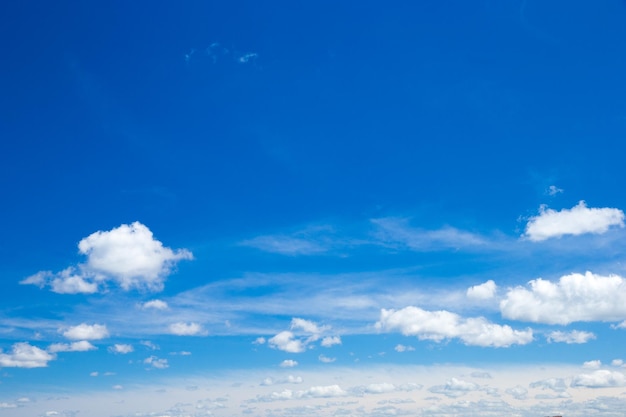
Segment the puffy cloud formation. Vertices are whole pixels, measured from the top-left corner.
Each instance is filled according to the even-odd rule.
[[[328,336],[323,338],[321,342],[321,346],[326,347],[330,347],[334,345],[341,345],[342,343],[341,338],[338,336]]]
[[[93,324],[95,325],[90,325],[83,323],[79,325],[73,326],[68,328],[62,332],[63,336],[71,340],[99,340],[105,338],[109,336],[108,330],[105,325]]]
[[[169,332],[172,334],[182,336],[189,336],[202,335],[206,334],[206,332],[199,323],[190,322],[192,323],[178,322],[170,325],[169,328]]]
[[[565,325],[576,321],[618,321],[626,318],[626,283],[623,278],[615,275],[609,276],[596,275],[587,271],[584,275],[577,273],[564,276],[557,282],[539,279],[529,281],[529,288],[519,286],[509,290],[505,297],[500,303],[500,309],[504,318],[541,323]]]
[[[583,200],[571,209],[565,209],[558,211],[550,209],[545,206],[540,206],[539,215],[530,218],[527,224],[524,236],[530,240],[536,242],[552,238],[557,238],[566,235],[578,235],[590,233],[597,234],[601,234],[607,232],[611,226],[615,226],[624,227],[624,211],[613,208],[588,208]]]
[[[287,389],[281,392],[272,392],[271,394],[264,396],[259,396],[257,400],[260,401],[265,401],[288,400],[306,398],[329,398],[346,396],[348,393],[342,389],[339,385],[330,385],[328,386],[313,386],[306,390],[301,390],[295,391]]]
[[[591,361],[587,361],[583,363],[583,368],[590,369],[599,369],[602,365],[601,361],[599,360],[593,360]]]
[[[61,352],[80,352],[98,349],[88,341],[84,340],[81,341],[74,342],[70,344],[60,343],[56,343],[49,346],[47,350],[52,353]]]
[[[127,354],[133,352],[134,350],[133,346],[129,344],[113,344],[115,345],[109,347],[108,350],[109,352],[117,354]]]
[[[281,332],[268,340],[268,345],[272,348],[281,350],[292,353],[300,353],[305,351],[308,345],[320,339],[323,333],[330,330],[330,326],[321,326],[311,321],[300,318],[293,318],[290,326],[290,330]],[[341,344],[341,339],[337,336],[327,336],[322,339],[321,345],[325,347],[330,347],[337,344]]]
[[[626,377],[621,373],[616,371],[602,370],[598,370],[588,374],[581,374],[574,377],[571,383],[572,388],[573,387],[602,388],[607,387],[620,387],[626,385]]]
[[[294,334],[290,331],[283,331],[268,340],[269,346],[276,349],[291,353],[300,353],[306,350],[304,342],[300,339],[296,339]]]
[[[513,330],[510,326],[494,324],[482,317],[472,318],[463,318],[454,313],[443,310],[439,311],[427,311],[417,307],[409,306],[400,310],[386,309],[381,310],[380,320],[375,325],[379,330],[392,331],[396,330],[407,336],[416,336],[421,340],[431,340],[439,342],[445,339],[458,338],[467,345],[498,347],[506,347],[516,344],[524,345],[533,341],[533,333],[530,328],[523,331]]]
[[[510,395],[519,400],[524,400],[527,398],[528,390],[523,387],[519,385],[515,386],[517,387],[507,389],[505,392]]]
[[[328,357],[322,354],[321,353],[318,357],[318,360],[323,363],[332,363],[336,361],[336,358],[334,358]]]
[[[167,359],[161,359],[154,355],[147,358],[143,361],[143,363],[149,365],[154,368],[159,369],[165,369],[169,367],[169,365]]]
[[[34,368],[41,367],[47,367],[48,362],[54,359],[54,355],[44,350],[25,342],[21,342],[13,345],[10,353],[5,353],[0,350],[0,367]]]
[[[557,392],[562,392],[566,391],[567,387],[564,379],[560,378],[551,378],[547,379],[533,382],[528,385],[532,388],[538,388],[544,390],[551,390]]]
[[[493,298],[495,295],[497,287],[493,280],[489,280],[485,282],[485,283],[468,288],[466,294],[468,298],[479,300],[485,300]]]
[[[590,340],[597,338],[593,333],[589,332],[573,330],[569,332],[555,331],[551,332],[547,337],[548,342],[562,343],[571,344],[581,344],[586,343]]]
[[[157,299],[149,301],[148,301],[142,304],[140,308],[144,309],[165,310],[169,308],[168,304],[165,302],[161,300]]]
[[[134,288],[156,291],[162,290],[164,281],[178,261],[192,258],[192,253],[184,249],[175,251],[166,247],[159,241],[154,238],[152,232],[144,225],[137,221],[129,225],[124,224],[109,231],[98,231],[83,239],[78,243],[79,253],[88,257],[85,263],[70,267],[56,274],[48,271],[42,271],[23,280],[19,283],[36,285],[41,287],[49,286],[53,292],[68,294],[97,292],[101,283],[114,282],[127,291]],[[163,306],[157,304],[151,307]]]
[[[288,360],[283,360],[280,365],[282,367],[288,368],[290,367],[294,367],[298,365],[298,362],[294,360],[290,360],[290,359]]]
[[[434,393],[446,395],[448,397],[452,398],[456,398],[464,395],[469,392],[479,390],[480,388],[477,384],[457,379],[458,378],[452,378],[447,381],[445,385],[441,385],[430,387],[429,391]]]

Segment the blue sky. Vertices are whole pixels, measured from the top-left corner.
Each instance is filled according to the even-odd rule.
[[[0,416],[127,417],[348,415],[367,416],[623,415],[626,404],[626,290],[623,146],[626,128],[625,2],[617,1],[447,0],[438,2],[182,2],[8,2],[0,6],[3,66],[0,70],[0,178],[3,196],[0,214]]]

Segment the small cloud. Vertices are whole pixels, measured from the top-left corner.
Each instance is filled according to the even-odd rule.
[[[325,355],[321,354],[318,356],[318,360],[323,363],[332,363],[336,361],[336,358],[334,358],[326,357]]]
[[[602,365],[601,361],[599,360],[591,360],[593,361],[588,361],[583,363],[583,368],[588,369],[599,369]]]
[[[57,343],[53,344],[48,347],[48,351],[52,353],[63,352],[81,352],[93,350],[97,349],[96,347],[86,340],[78,341],[70,344],[62,343]]]
[[[622,367],[624,365],[624,361],[621,359],[614,359],[613,361],[612,359],[611,365],[617,367]]]
[[[507,389],[505,392],[513,397],[518,400],[526,400],[527,398],[528,390],[523,387],[519,385],[515,386],[517,387]]]
[[[113,388],[111,389],[118,390],[123,390],[123,386],[121,385],[115,385],[111,387]]]
[[[273,348],[287,352],[294,353],[301,353],[305,351],[305,346],[301,340],[295,338],[294,334],[290,331],[283,331],[268,340],[268,345]]]
[[[237,61],[240,63],[248,63],[253,61],[257,59],[258,58],[258,54],[256,53],[245,53],[237,58]]]
[[[626,377],[622,373],[614,371],[604,370],[598,370],[588,374],[581,374],[574,377],[570,385],[573,387],[600,388],[611,387],[621,387],[626,385]]]
[[[257,345],[261,345],[266,343],[266,341],[265,337],[257,337],[253,342],[253,344]]]
[[[170,325],[169,328],[169,333],[180,336],[188,336],[205,335],[206,332],[199,323],[190,322],[192,323],[178,322]]]
[[[133,346],[129,344],[113,344],[115,345],[108,347],[108,351],[115,354],[127,354],[133,352],[134,350]]]
[[[165,302],[161,300],[157,299],[149,301],[148,301],[142,304],[141,307],[143,309],[165,310],[169,308],[168,304]]]
[[[466,394],[470,392],[479,390],[480,387],[476,384],[454,378],[452,378],[447,381],[445,385],[439,385],[431,387],[429,391],[433,393],[442,394],[450,398],[457,398]]]
[[[582,331],[573,330],[569,332],[555,331],[551,332],[547,337],[548,342],[564,343],[569,344],[581,344],[586,343],[590,340],[597,338],[593,333]]]
[[[165,369],[169,367],[169,365],[167,359],[161,359],[156,356],[150,356],[143,361],[144,364],[147,364],[154,368],[159,369]]]
[[[564,209],[560,211],[556,211],[543,206],[540,207],[538,216],[532,217],[528,221],[525,232],[523,236],[533,242],[543,241],[552,238],[559,238],[566,235],[599,234],[605,233],[613,226],[624,227],[624,211],[613,208],[588,208],[583,200],[579,204],[571,209]]]
[[[338,336],[328,336],[323,338],[321,342],[321,346],[326,347],[331,347],[334,345],[341,345],[342,343],[341,338]]]
[[[411,346],[406,346],[401,344],[397,344],[394,349],[395,351],[400,353],[408,351],[415,351],[415,348]]]
[[[63,336],[71,340],[99,340],[108,337],[109,333],[105,325],[96,324],[90,325],[83,323],[82,324],[75,326],[70,327],[63,331],[62,332]]]
[[[481,300],[485,300],[492,299],[495,295],[497,287],[493,280],[489,280],[479,285],[473,286],[468,289],[466,294],[468,298],[472,299]]]
[[[142,341],[140,341],[140,344],[146,347],[151,350],[158,350],[160,349],[159,346],[150,341],[146,340]]]
[[[100,372],[94,371],[89,374],[92,377],[96,377],[100,374],[98,373]]]
[[[546,194],[553,196],[564,192],[564,190],[554,185],[550,185],[546,191]]]
[[[298,362],[294,360],[288,359],[289,360],[284,360],[280,363],[280,367],[289,368],[294,367],[298,365]]]

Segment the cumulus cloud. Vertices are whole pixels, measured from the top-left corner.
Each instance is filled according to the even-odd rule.
[[[341,345],[342,343],[341,338],[338,336],[328,336],[323,338],[320,344],[324,347],[331,347],[334,345]]]
[[[493,298],[495,295],[497,287],[493,280],[489,280],[479,285],[473,286],[468,289],[466,294],[468,298],[479,300],[487,300]]]
[[[192,322],[188,323],[182,322],[178,322],[176,323],[170,324],[168,328],[170,333],[175,335],[184,336],[188,336],[203,335],[207,333],[200,324]]]
[[[11,352],[5,353],[0,350],[0,368],[5,367],[28,368],[47,367],[49,361],[55,359],[54,355],[44,350],[25,342],[21,342],[13,344]]]
[[[560,378],[549,378],[542,380],[533,382],[528,385],[532,388],[538,388],[544,390],[551,390],[557,392],[564,392],[567,388],[567,386],[564,379]]]
[[[596,338],[595,334],[589,332],[573,330],[569,332],[558,331],[554,331],[550,333],[547,337],[548,342],[562,343],[571,344],[580,344],[587,343],[588,341]]]
[[[93,325],[89,325],[83,322],[82,324],[75,326],[70,327],[62,331],[63,336],[71,340],[99,340],[108,337],[109,333],[106,325],[95,324]]]
[[[155,300],[151,300],[141,304],[141,308],[144,309],[165,310],[169,308],[168,304],[162,300],[156,299]]]
[[[574,377],[570,385],[574,387],[601,388],[610,387],[620,387],[626,385],[626,377],[621,373],[616,371],[602,370],[598,370],[588,374],[581,374]]]
[[[281,392],[272,392],[271,394],[257,397],[257,401],[265,401],[288,400],[306,398],[330,398],[347,396],[345,395],[349,394],[338,385],[330,385],[326,386],[313,386],[306,390],[293,391],[288,389]]]
[[[583,368],[590,369],[599,369],[602,365],[601,361],[599,360],[593,360],[591,361],[587,361],[583,363]]]
[[[524,236],[531,241],[536,242],[552,238],[558,238],[565,235],[600,234],[607,232],[612,226],[624,227],[624,211],[613,208],[588,208],[583,200],[571,209],[565,209],[558,211],[550,209],[545,206],[540,206],[539,215],[530,218],[527,224]]]
[[[49,346],[47,350],[52,353],[61,352],[80,352],[93,350],[98,349],[87,340],[83,340],[68,344],[64,343],[56,343]]]
[[[328,357],[322,354],[321,353],[318,357],[318,360],[323,363],[331,363],[336,361],[336,358],[334,358]]]
[[[531,329],[521,330],[513,330],[510,326],[494,324],[482,317],[472,318],[464,318],[454,313],[443,310],[439,311],[427,311],[417,307],[409,306],[400,310],[386,309],[381,310],[380,320],[375,325],[379,330],[390,331],[398,331],[407,336],[416,336],[421,340],[431,340],[439,342],[445,339],[457,338],[467,345],[498,347],[508,347],[515,344],[525,345],[533,340],[533,333]]]
[[[134,350],[133,346],[129,344],[113,344],[115,345],[109,347],[108,350],[109,352],[117,354],[127,354],[133,352]]]
[[[516,399],[520,400],[524,400],[527,398],[528,390],[523,387],[519,385],[516,385],[518,386],[512,388],[506,389],[506,393],[512,396]]]
[[[529,282],[529,288],[519,286],[509,290],[505,297],[500,303],[500,309],[504,318],[542,323],[564,325],[579,321],[616,321],[626,319],[626,283],[623,278],[615,275],[607,276],[596,275],[587,271],[584,275],[577,273],[564,276],[557,282],[553,282],[539,278]]]
[[[480,389],[480,386],[474,383],[465,381],[456,378],[452,378],[447,381],[445,385],[440,385],[434,386],[429,389],[430,392],[438,394],[442,394],[448,397],[453,398],[457,398],[466,394],[472,391],[476,391]]]
[[[154,368],[159,369],[165,369],[169,367],[169,365],[167,359],[163,359],[159,358],[158,357],[153,355],[145,359],[144,359],[143,363],[149,365]]]
[[[283,331],[268,340],[268,343],[270,347],[287,352],[294,353],[300,353],[306,351],[305,346],[302,340],[296,339],[294,334],[290,331]]]
[[[330,326],[321,326],[314,322],[300,318],[293,318],[290,325],[290,330],[281,332],[268,340],[268,345],[272,348],[281,350],[292,353],[299,353],[304,352],[311,343],[319,340],[326,331],[330,330]],[[322,346],[329,347],[336,344],[341,344],[341,339],[337,336],[325,336],[321,343]]]
[[[288,359],[289,360],[283,360],[280,365],[282,367],[288,368],[297,366],[298,364],[298,362],[297,361]]]
[[[411,346],[407,346],[400,344],[399,344],[395,346],[394,350],[400,353],[408,351],[415,351],[415,348]]]
[[[164,281],[178,261],[185,259],[192,259],[192,253],[184,249],[174,251],[166,247],[159,241],[154,238],[152,232],[144,225],[137,221],[129,225],[124,224],[109,231],[98,231],[81,240],[78,245],[79,253],[87,257],[86,263],[71,266],[58,273],[42,271],[24,279],[19,283],[36,285],[42,287],[49,286],[53,292],[68,294],[97,292],[100,284],[111,282],[118,284],[121,288],[127,291],[133,288],[155,291],[162,290]]]

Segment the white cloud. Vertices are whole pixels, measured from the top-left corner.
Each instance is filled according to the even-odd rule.
[[[573,387],[602,388],[607,387],[621,387],[626,385],[626,377],[621,373],[616,371],[602,370],[598,370],[588,374],[581,374],[574,377],[571,383],[572,388]]]
[[[267,236],[261,236],[241,242],[241,245],[255,248],[267,252],[291,256],[302,255],[315,255],[327,252],[328,248],[316,241],[303,238],[281,235],[271,235]]]
[[[524,400],[527,398],[528,390],[523,387],[519,385],[515,386],[517,387],[506,389],[506,393],[512,396],[516,399],[520,400]]]
[[[289,360],[283,360],[280,365],[282,367],[288,368],[297,366],[298,364],[298,362],[297,361],[288,359]]]
[[[589,332],[573,330],[569,332],[558,331],[554,331],[550,333],[547,337],[548,342],[562,343],[571,344],[581,344],[586,343],[590,340],[597,338],[593,333]]]
[[[601,361],[599,360],[593,360],[591,361],[587,361],[583,363],[583,368],[590,369],[599,369],[602,365]]]
[[[169,332],[172,334],[182,336],[186,336],[203,335],[207,333],[205,331],[200,324],[192,322],[190,323],[180,322],[170,324],[169,328]]]
[[[253,341],[253,344],[261,345],[266,343],[266,341],[265,337],[259,337],[254,340],[256,341]]]
[[[562,392],[566,391],[567,387],[564,379],[560,378],[549,378],[542,380],[533,382],[528,385],[532,388],[539,388],[543,390],[548,389],[557,392]]]
[[[0,402],[0,409],[6,409],[13,408],[17,408],[17,404],[14,403]]]
[[[497,287],[493,280],[489,280],[479,285],[473,286],[467,289],[467,293],[466,294],[468,298],[479,300],[485,300],[493,298],[495,295]]]
[[[113,344],[115,345],[109,347],[108,350],[109,352],[117,354],[127,354],[133,352],[134,350],[133,346],[129,344]]]
[[[49,285],[52,291],[66,294],[93,293],[98,291],[99,284],[109,282],[117,283],[124,290],[135,288],[153,291],[162,290],[164,281],[178,261],[192,258],[192,253],[184,249],[175,251],[166,247],[159,241],[154,238],[152,232],[144,225],[137,221],[129,225],[124,224],[109,231],[98,231],[83,239],[78,244],[79,252],[87,257],[86,262],[75,266],[71,266],[56,274],[46,271],[39,272],[21,281],[20,284],[30,284],[42,287]]]
[[[293,333],[289,331],[283,331],[268,340],[268,343],[270,347],[287,352],[294,353],[300,353],[306,351],[305,346],[302,340],[296,339]]]
[[[336,361],[336,358],[331,358],[326,356],[322,354],[321,353],[318,357],[318,360],[323,363],[332,363]]]
[[[401,353],[403,352],[410,351],[415,351],[415,348],[411,346],[407,346],[400,344],[399,344],[395,346],[394,350]]]
[[[257,396],[257,401],[275,401],[308,398],[326,398],[343,397],[349,394],[338,385],[329,385],[327,386],[313,386],[306,390],[301,390],[295,391],[288,389],[284,390],[281,392],[273,392],[268,395]]]
[[[456,398],[464,395],[472,391],[476,391],[480,388],[477,384],[457,379],[458,378],[452,378],[447,381],[445,385],[439,385],[431,387],[429,391],[434,393],[446,395],[448,397],[452,398]]]
[[[98,349],[87,340],[81,340],[83,341],[72,342],[71,344],[61,343],[56,343],[49,346],[47,350],[52,353],[61,352],[80,352],[93,350]]]
[[[564,276],[556,283],[539,278],[529,282],[530,289],[519,286],[509,290],[505,297],[500,304],[500,309],[504,318],[551,324],[560,324],[564,325],[578,321],[616,321],[626,319],[626,281],[617,275],[605,276],[596,275],[587,271],[584,275],[576,273]]]
[[[83,323],[82,324],[68,328],[62,332],[63,336],[71,340],[97,340],[105,338],[109,336],[109,333],[105,325],[93,324],[95,325],[90,325]]]
[[[159,346],[148,340],[143,340],[145,341],[140,341],[140,344],[146,347],[151,350],[158,350],[160,349]]]
[[[323,338],[321,342],[321,346],[326,347],[331,347],[334,345],[341,345],[342,343],[341,338],[338,336],[328,336]]]
[[[438,311],[427,311],[417,307],[409,306],[397,311],[393,310],[381,309],[380,320],[375,324],[379,330],[392,331],[397,330],[408,336],[416,336],[421,340],[431,340],[439,342],[445,339],[458,338],[466,345],[501,347],[506,347],[516,344],[524,345],[533,341],[533,333],[530,328],[523,331],[514,330],[509,326],[491,323],[482,317],[472,318],[463,318],[456,314],[444,310]]]
[[[301,330],[305,332],[310,333],[314,335],[317,335],[329,328],[325,326],[320,327],[315,323],[311,321],[299,318],[293,318],[291,322],[291,330]]]
[[[623,366],[624,362],[622,359],[614,359],[613,361],[612,359],[611,365],[614,366],[619,367]]]
[[[117,390],[123,390],[123,386],[118,384],[117,385],[113,385],[112,388],[112,389]]]
[[[367,393],[373,394],[377,394],[388,393],[393,392],[397,390],[397,388],[394,384],[383,382],[385,383],[376,383],[370,384],[364,387],[363,391]]]
[[[165,369],[169,367],[169,365],[167,359],[161,359],[156,356],[151,356],[147,358],[142,363],[150,365],[154,368],[159,369]]]
[[[55,356],[44,350],[25,342],[21,342],[13,344],[11,353],[3,353],[0,349],[0,368],[5,367],[28,368],[47,367],[49,361],[55,359]]]
[[[613,226],[624,227],[624,211],[613,208],[588,208],[583,200],[571,209],[565,209],[558,211],[550,209],[545,206],[540,206],[539,215],[529,219],[524,236],[530,240],[536,242],[552,238],[557,238],[566,235],[578,235],[590,233],[597,234],[601,234],[606,232]]]
[[[151,300],[146,302],[141,305],[141,308],[146,309],[165,310],[169,308],[168,304],[162,300],[156,299],[155,300]]]
[[[546,194],[553,196],[557,194],[565,192],[564,191],[564,190],[554,185],[550,185],[546,191]]]

